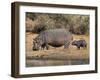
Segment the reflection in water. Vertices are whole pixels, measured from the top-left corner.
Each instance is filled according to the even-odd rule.
[[[78,65],[89,64],[89,60],[88,59],[82,60],[45,60],[41,59],[43,60],[38,59],[40,60],[36,59],[28,59],[30,60],[26,60],[26,67],[30,67],[39,66],[37,67],[42,66],[54,66],[67,65]]]

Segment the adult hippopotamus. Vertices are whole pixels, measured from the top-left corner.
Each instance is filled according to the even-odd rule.
[[[76,40],[78,41],[74,40],[72,43],[72,45],[76,46],[79,50],[80,48],[81,47],[86,48],[87,46],[87,44],[85,40],[83,39],[81,40]]]
[[[33,40],[33,50],[39,50],[41,48],[42,49],[47,48],[45,49],[49,49],[49,48],[48,44],[49,45],[53,47],[60,47],[64,45],[64,48],[68,48],[70,44],[70,43],[73,39],[73,36],[72,35],[68,30],[64,29],[49,29],[51,30],[46,30],[42,32],[34,39]]]

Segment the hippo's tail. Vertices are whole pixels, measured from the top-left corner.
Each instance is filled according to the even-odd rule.
[[[74,37],[73,39],[73,35],[72,34],[71,41],[73,41]]]

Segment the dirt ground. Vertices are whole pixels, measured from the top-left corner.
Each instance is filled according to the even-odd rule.
[[[33,58],[34,60],[85,60],[89,60],[89,36],[83,35],[73,35],[74,40],[85,39],[87,43],[87,48],[85,49],[81,48],[79,51],[76,47],[77,46],[74,46],[70,45],[68,49],[64,49],[64,47],[63,46],[58,48],[52,47],[50,45],[50,49],[48,50],[44,49],[46,50],[33,51],[32,49],[32,45],[33,39],[34,38],[39,34],[35,34],[27,32],[26,35],[26,66],[30,64],[30,66],[35,66],[31,64],[35,64],[33,60],[32,62]],[[50,63],[47,63],[49,66],[50,64],[53,65],[54,63],[52,64],[52,63],[53,62],[55,61],[51,61],[51,62],[49,61]],[[36,64],[36,66],[40,66],[41,65]],[[45,64],[42,64],[40,61],[41,64],[44,65],[46,65],[46,62]],[[55,63],[56,65],[57,63],[57,61]],[[36,63],[37,63],[37,61],[35,61]],[[58,65],[59,63],[59,61],[58,61]],[[38,63],[40,62],[38,61],[38,62]],[[60,62],[63,63],[61,61]]]

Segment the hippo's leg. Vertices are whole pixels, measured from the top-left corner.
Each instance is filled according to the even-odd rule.
[[[87,45],[84,46],[87,47]]]
[[[68,48],[70,44],[70,42],[65,42],[64,47],[64,49]]]
[[[43,51],[45,49],[45,45],[43,45],[42,48]]]
[[[41,50],[44,50],[44,48],[45,47],[41,46]]]
[[[44,43],[42,46],[41,44],[41,50],[44,50],[46,46]]]
[[[77,44],[77,49],[80,50],[80,46],[78,45]]]
[[[83,45],[85,46],[82,48],[86,49],[87,47],[87,45]]]
[[[48,51],[49,47],[48,44],[46,44],[46,48]]]

